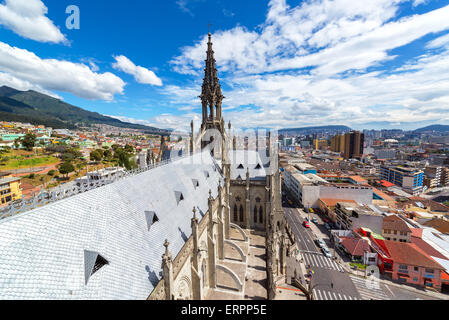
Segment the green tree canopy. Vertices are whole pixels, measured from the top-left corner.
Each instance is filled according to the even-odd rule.
[[[30,151],[35,147],[36,143],[36,137],[34,134],[28,133],[22,138],[21,143],[26,150]]]
[[[134,148],[130,145],[128,144],[124,147],[124,151],[128,153],[132,153],[134,152]]]
[[[59,168],[59,172],[62,174],[67,176],[70,173],[75,171],[75,169],[71,162],[64,162]]]
[[[94,150],[90,153],[90,157],[91,161],[95,161],[97,162],[102,160],[103,156],[103,152],[99,152],[98,150]]]

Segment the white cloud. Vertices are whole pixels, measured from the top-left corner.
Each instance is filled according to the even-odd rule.
[[[194,15],[194,13],[192,11],[192,7],[196,6],[197,3],[203,2],[206,0],[178,0],[175,2],[181,11],[187,13],[193,17]]]
[[[26,50],[11,46],[0,41],[0,71],[10,75],[11,79],[15,79],[23,84],[33,84],[33,86],[47,90],[52,90],[68,92],[82,98],[94,100],[98,99],[105,100],[112,100],[115,94],[122,94],[124,90],[125,82],[115,75],[109,72],[103,73],[96,73],[85,64],[53,59],[43,59],[31,52]]]
[[[56,43],[67,42],[66,38],[50,19],[46,17],[48,10],[47,8],[41,0],[5,0],[4,4],[0,4],[0,24],[23,37],[41,42],[47,42]]]
[[[429,0],[413,0],[413,7],[419,6],[419,5],[423,4],[427,4]]]
[[[0,86],[7,86],[18,90],[23,91],[33,90],[53,97],[58,99],[63,100],[62,97],[58,96],[58,95],[44,89],[38,85],[33,84],[27,81],[24,81],[16,78],[11,75],[6,73],[0,72]]]
[[[446,34],[446,35],[439,37],[429,42],[426,47],[429,49],[440,48],[438,47],[448,46],[449,44],[449,34]]]
[[[220,78],[225,85],[224,94],[227,98],[224,102],[225,117],[233,122],[235,127],[293,127],[323,124],[340,124],[355,125],[376,121],[389,121],[402,124],[420,121],[449,121],[449,39],[447,33],[430,42],[416,58],[410,58],[394,69],[381,63],[400,58],[391,54],[391,49],[400,48],[424,36],[449,31],[449,6],[444,7],[421,14],[398,18],[399,6],[406,2],[411,6],[421,3],[404,0],[381,0],[363,1],[337,0],[306,1],[296,7],[289,7],[284,0],[271,0],[266,21],[254,32],[238,26],[229,30],[218,31],[213,35],[214,49]],[[171,102],[178,105],[180,111],[185,105],[201,107],[197,96],[201,89],[201,79],[207,40],[205,36],[191,46],[182,48],[180,55],[172,59],[173,69],[180,73],[195,75],[194,83],[183,88],[171,86],[164,89]],[[425,49],[442,48],[437,52],[425,52]]]
[[[114,57],[116,61],[113,65],[113,68],[134,76],[135,80],[139,83],[143,84],[147,84],[157,86],[162,86],[162,80],[156,76],[154,72],[146,68],[140,66],[136,66],[133,62],[126,57],[122,55]]]

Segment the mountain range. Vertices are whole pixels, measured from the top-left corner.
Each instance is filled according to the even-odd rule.
[[[124,122],[114,118],[102,115],[98,113],[88,111],[64,102],[59,99],[31,90],[27,91],[21,91],[3,85],[0,89],[0,120],[22,122],[37,125],[43,125],[57,129],[75,129],[81,126],[90,126],[94,124],[104,124],[122,128],[139,129],[151,134],[167,134],[169,131],[148,126]]]
[[[323,132],[332,133],[336,133],[347,132],[351,131],[351,128],[341,125],[331,125],[327,126],[306,127],[298,128],[294,128],[282,129],[278,131],[279,134],[290,135],[298,135],[305,134],[303,135],[318,133],[325,133]]]
[[[413,132],[419,133],[426,132],[449,132],[449,125],[432,125],[422,128],[417,129]]]

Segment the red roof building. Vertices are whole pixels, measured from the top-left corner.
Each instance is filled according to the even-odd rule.
[[[394,280],[401,282],[423,287],[432,287],[441,291],[442,275],[444,268],[433,259],[424,251],[418,247],[415,243],[408,243],[385,240],[383,241],[385,252],[392,261],[392,267],[384,270],[384,274]]]
[[[385,180],[381,180],[380,182],[379,180],[379,184],[383,185],[382,186],[387,188],[395,186],[394,184]]]
[[[353,237],[341,237],[341,241],[340,244],[351,257],[353,261],[358,260],[362,260],[365,252],[371,252],[371,249],[369,244],[367,240],[359,238]]]

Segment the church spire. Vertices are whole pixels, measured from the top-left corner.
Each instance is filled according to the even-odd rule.
[[[224,99],[218,77],[216,68],[213,47],[212,36],[209,30],[208,36],[206,65],[204,70],[205,74],[203,81],[201,98],[203,110],[203,116],[202,127],[209,125],[209,127],[216,127],[214,124],[215,121],[221,122],[222,118],[221,112],[222,106],[222,100]]]

